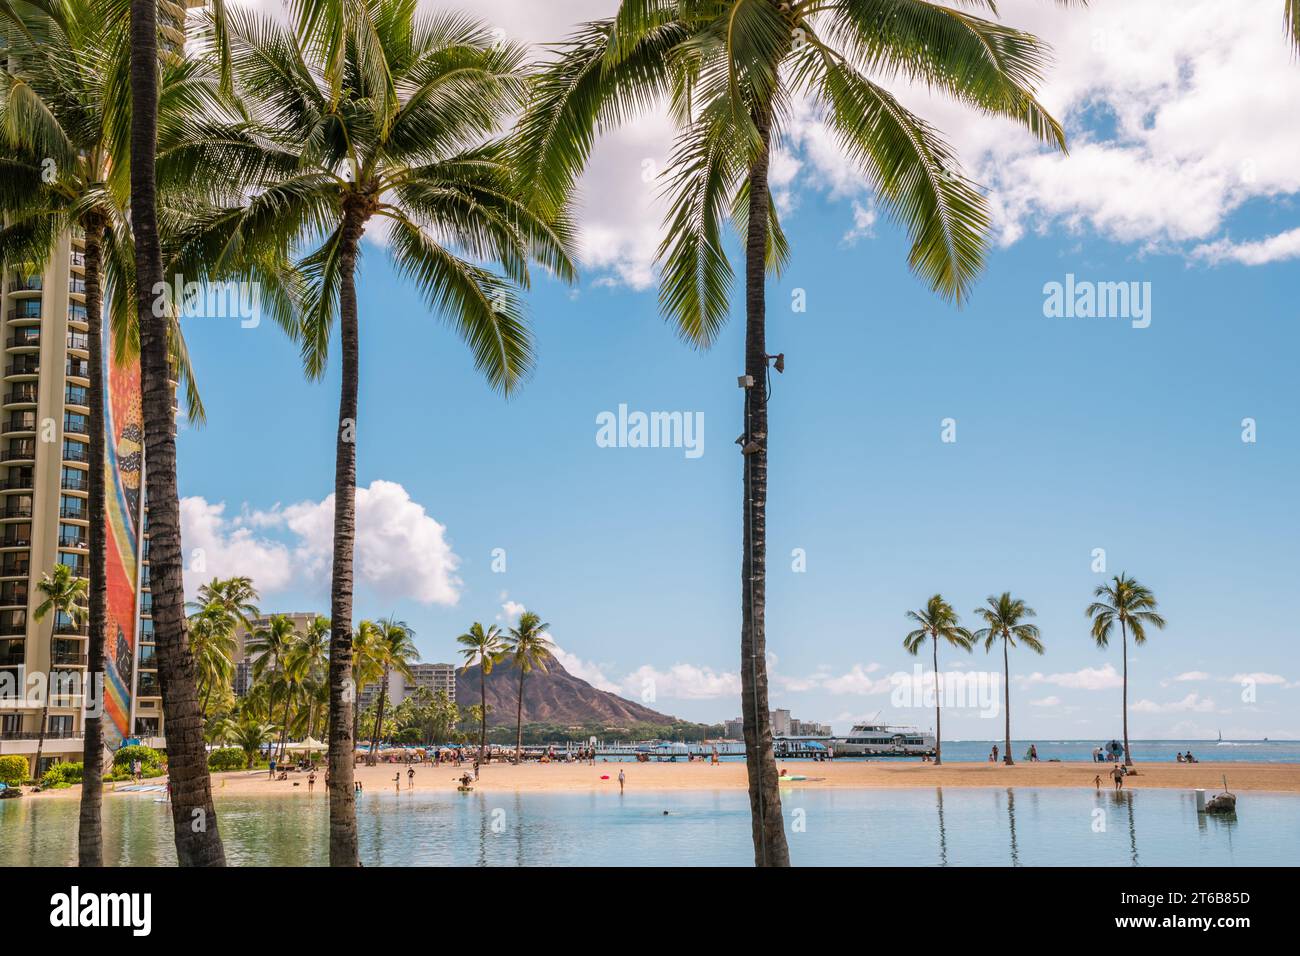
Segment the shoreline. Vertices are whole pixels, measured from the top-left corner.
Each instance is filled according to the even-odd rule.
[[[782,793],[797,789],[915,789],[941,787],[956,789],[1008,788],[1097,789],[1093,779],[1100,773],[1102,791],[1114,790],[1108,774],[1114,765],[1085,762],[994,764],[981,763],[905,764],[878,761],[812,762],[804,760],[777,761],[788,776],[805,776],[805,781],[782,781]],[[627,792],[746,790],[747,778],[744,762],[704,763],[597,762],[593,764],[491,764],[484,767],[473,789],[486,792],[593,793],[603,791],[618,792],[618,770],[625,772]],[[1222,791],[1224,774],[1232,792],[1300,793],[1300,763],[1270,764],[1243,762],[1188,763],[1139,763],[1124,781],[1124,790],[1171,789]],[[366,793],[395,793],[394,774],[401,774],[400,792],[456,791],[459,774],[473,771],[472,764],[450,765],[415,764],[414,787],[408,787],[407,765],[381,763],[373,767],[361,766],[354,771]],[[308,774],[294,771],[286,781],[271,780],[266,771],[234,771],[212,774],[214,796],[290,796],[308,793]],[[32,793],[25,790],[23,799],[79,799],[81,787]],[[105,785],[104,794],[131,793],[129,781]],[[318,771],[313,794],[325,798],[324,773]],[[166,786],[166,777],[142,780],[142,786]]]

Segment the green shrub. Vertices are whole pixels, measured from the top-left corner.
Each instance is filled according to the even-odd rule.
[[[240,770],[244,769],[248,762],[245,754],[241,748],[222,748],[211,752],[208,757],[208,765],[210,770],[218,772]]]
[[[11,787],[19,787],[28,779],[29,767],[27,758],[16,755],[0,756],[0,781]]]
[[[133,761],[138,759],[141,763],[143,776],[156,776],[160,773],[162,753],[142,744],[121,747],[114,755],[113,764],[115,771],[124,771],[129,774]]]
[[[40,783],[43,788],[58,789],[81,783],[83,775],[83,764],[79,762],[66,762],[56,764],[48,769],[42,777]]]

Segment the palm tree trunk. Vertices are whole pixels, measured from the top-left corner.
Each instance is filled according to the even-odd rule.
[[[517,705],[517,739],[515,755],[515,764],[518,765],[522,763],[522,717],[523,695],[524,681],[526,672],[521,666],[518,698]]]
[[[289,728],[289,719],[292,701],[292,685],[286,686],[286,698],[284,710],[284,717],[281,736],[279,757],[282,762],[284,760],[287,752],[287,739]]]
[[[1004,635],[1003,647],[1004,651],[1004,702],[1005,724],[1005,744],[1004,763],[1009,766],[1014,764],[1011,747],[1009,689],[1009,661],[1006,635]]]
[[[162,690],[173,824],[179,866],[225,866],[225,857],[212,798],[192,656],[186,636],[176,465],[174,395],[169,349],[169,318],[154,316],[155,289],[163,280],[157,221],[155,164],[158,94],[157,0],[131,0],[130,17],[131,39],[130,78],[132,102],[130,179],[132,223],[135,241],[137,317],[139,323],[147,504],[149,509],[151,562],[158,671]]]
[[[380,696],[377,706],[373,732],[371,736],[371,743],[368,764],[374,766],[376,762],[376,751],[378,740],[382,730],[382,723],[386,702],[386,697],[388,686],[388,668],[385,667]]]
[[[770,438],[766,399],[765,288],[770,199],[768,183],[770,130],[770,116],[763,114],[755,118],[763,145],[749,172],[749,206],[746,239],[746,318],[745,373],[752,378],[753,386],[744,390],[747,439],[757,442],[758,450],[743,457],[745,473],[743,521],[741,668],[742,709],[755,861],[757,866],[790,866],[789,853],[784,830],[777,770],[771,732],[765,651],[765,512],[767,493],[767,458]]]
[[[44,675],[45,689],[39,722],[37,748],[33,776],[39,784],[41,762],[43,755],[43,746],[46,734],[46,727],[48,719],[49,701],[49,696],[51,684],[49,672]],[[53,639],[52,637],[50,650],[53,655]]]
[[[480,666],[481,709],[480,763],[484,762],[486,757],[486,675],[481,657]]]
[[[352,611],[356,462],[355,434],[359,383],[358,317],[355,283],[355,264],[363,223],[350,209],[343,216],[340,256],[340,328],[342,376],[336,438],[334,541],[331,593],[330,718],[329,762],[330,774],[330,866],[359,866],[357,831],[353,782],[353,762],[354,758],[353,713],[357,688],[352,683]]]
[[[937,660],[937,636],[932,636],[933,642],[933,659],[936,705],[936,728],[935,765],[941,765],[941,693],[940,678]]]
[[[90,393],[89,398],[89,457],[92,465],[88,473],[89,545],[89,629],[87,673],[90,680],[99,679],[99,693],[90,703],[83,724],[83,771],[78,830],[78,863],[83,867],[103,866],[102,827],[103,709],[106,701],[105,644],[107,637],[106,605],[107,601],[105,537],[106,529],[104,405],[105,400],[102,333],[102,302],[100,279],[104,219],[95,212],[84,216],[82,223],[85,234],[85,291],[88,333]]]
[[[1127,636],[1126,623],[1121,619],[1123,662],[1123,677],[1122,720],[1124,744],[1125,766],[1133,766],[1129,741],[1127,714]]]

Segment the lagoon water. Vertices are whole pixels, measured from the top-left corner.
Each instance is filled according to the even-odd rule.
[[[1241,793],[1236,819],[1197,815],[1192,793],[1170,790],[1111,792],[1042,789],[782,790],[792,857],[795,865],[987,865],[1186,866],[1293,865],[1300,840],[1300,795]],[[368,866],[484,865],[489,866],[599,865],[614,866],[751,865],[748,800],[741,791],[612,794],[373,793],[364,795],[358,809],[362,860]],[[326,864],[327,812],[324,795],[216,800],[228,860],[235,865],[299,866]],[[0,800],[0,866],[75,865],[76,799]],[[150,794],[113,794],[105,801],[106,862],[115,865],[173,865],[169,808]]]

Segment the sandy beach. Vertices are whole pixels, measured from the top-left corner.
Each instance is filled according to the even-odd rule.
[[[917,762],[857,761],[814,763],[806,761],[778,761],[787,774],[805,776],[807,780],[783,782],[783,791],[798,788],[845,789],[1053,787],[1094,789],[1094,777],[1100,772],[1103,788],[1110,789],[1109,765],[1086,763],[1023,763],[1010,767],[990,764],[954,763],[937,766]],[[594,764],[526,764],[519,767],[493,764],[484,768],[475,789],[486,792],[587,792],[618,789],[618,770],[624,770],[628,790],[644,791],[705,790],[741,790],[747,786],[744,762],[732,761],[713,766],[707,763],[598,763]],[[1175,763],[1141,763],[1136,775],[1125,778],[1124,789],[1222,789],[1225,774],[1232,791],[1300,792],[1300,764],[1266,764],[1242,762],[1219,762],[1188,765]],[[382,763],[374,767],[358,767],[355,772],[366,792],[394,791],[394,774],[401,774],[400,789],[454,791],[459,774],[472,767],[415,765],[414,787],[409,789],[405,766]],[[302,794],[308,788],[307,773],[294,772],[284,781],[270,779],[266,771],[213,774],[213,785],[217,796],[264,796]],[[23,799],[70,799],[79,796],[80,787],[29,794]],[[324,773],[318,773],[314,793],[324,795]],[[131,784],[107,784],[105,790],[121,789]],[[163,777],[144,784],[164,784]]]

